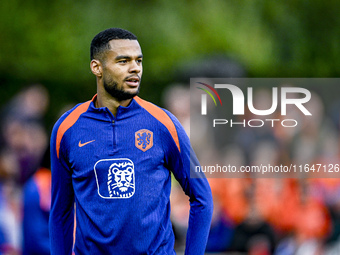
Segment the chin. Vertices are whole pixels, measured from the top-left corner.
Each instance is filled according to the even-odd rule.
[[[139,87],[131,89],[129,89],[125,90],[125,92],[135,95],[137,95],[139,92]]]

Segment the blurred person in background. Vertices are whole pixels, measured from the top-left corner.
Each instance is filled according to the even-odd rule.
[[[231,245],[231,250],[239,252],[246,252],[248,254],[270,255],[274,251],[276,243],[276,236],[274,231],[270,224],[265,221],[256,205],[252,205],[245,220],[240,224],[236,226],[233,238]]]
[[[21,229],[20,225],[21,219],[21,193],[16,183],[16,175],[18,170],[18,166],[15,158],[10,154],[5,151],[1,151],[0,154],[0,254],[8,254],[13,255],[20,254],[21,250]]]
[[[36,172],[47,145],[47,135],[43,123],[43,118],[49,104],[49,96],[45,87],[39,84],[35,84],[29,86],[21,91],[11,99],[9,103],[2,108],[0,131],[1,129],[0,174],[0,226],[1,240],[0,250],[5,254],[20,254],[22,250],[22,188],[26,181]],[[32,219],[31,224],[36,224],[32,214],[27,213],[23,217]],[[42,241],[37,238],[37,242]]]
[[[0,212],[0,228],[3,238],[1,238],[4,242],[1,246],[1,250],[6,254],[19,254],[22,250],[22,188],[28,178],[34,174],[38,167],[47,144],[47,135],[43,125],[43,118],[49,103],[49,97],[46,88],[39,84],[35,84],[27,87],[21,91],[2,109],[1,120],[1,141],[0,164],[0,176],[1,180],[0,187],[0,195],[1,199]],[[32,224],[37,223],[32,219]],[[25,215],[28,217],[33,215]]]
[[[45,153],[41,165],[37,171],[25,184],[23,192],[23,255],[50,255],[50,244],[48,224],[51,199],[51,182],[50,159],[50,151],[48,147]]]
[[[19,170],[17,174],[17,182],[22,186],[28,178],[35,172],[38,167],[48,143],[47,135],[43,123],[43,118],[49,105],[49,95],[45,87],[39,84],[32,85],[23,90],[10,101],[5,107],[2,112],[2,120],[1,133],[4,146],[9,153],[12,153],[19,165]]]
[[[212,220],[206,251],[208,253],[227,252],[230,248],[231,244],[234,233],[235,226],[231,220],[226,215],[223,211],[219,199],[216,197],[214,197],[214,208]]]

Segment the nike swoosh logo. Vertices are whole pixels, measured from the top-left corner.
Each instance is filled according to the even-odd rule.
[[[84,143],[81,143],[81,141],[79,141],[78,146],[81,147],[85,146],[86,145],[95,141],[96,140],[92,140]]]

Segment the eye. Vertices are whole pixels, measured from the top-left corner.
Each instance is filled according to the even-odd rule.
[[[121,171],[117,168],[113,168],[112,171],[113,174],[120,174]]]
[[[124,60],[119,60],[118,63],[123,63],[121,64],[127,63],[127,60],[123,59]]]
[[[135,62],[139,63],[142,63],[142,59],[139,59]]]

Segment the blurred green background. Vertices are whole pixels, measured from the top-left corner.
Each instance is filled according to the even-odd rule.
[[[131,31],[138,36],[144,55],[144,70],[141,97],[161,105],[161,92],[170,83],[176,81],[176,71],[185,63],[198,61],[200,56],[212,54],[225,54],[240,62],[245,68],[249,77],[340,77],[340,28],[339,1],[303,0],[270,1],[260,0],[175,0],[115,1],[99,0],[95,1],[85,0],[37,0],[33,1],[21,0],[5,0],[1,2],[0,13],[1,50],[0,59],[0,93],[2,97],[1,106],[5,105],[11,97],[23,88],[33,83],[42,83],[50,93],[50,108],[47,116],[48,128],[55,121],[62,107],[67,104],[80,102],[90,99],[96,92],[95,79],[89,69],[89,45],[95,34],[109,27],[121,27]]]

